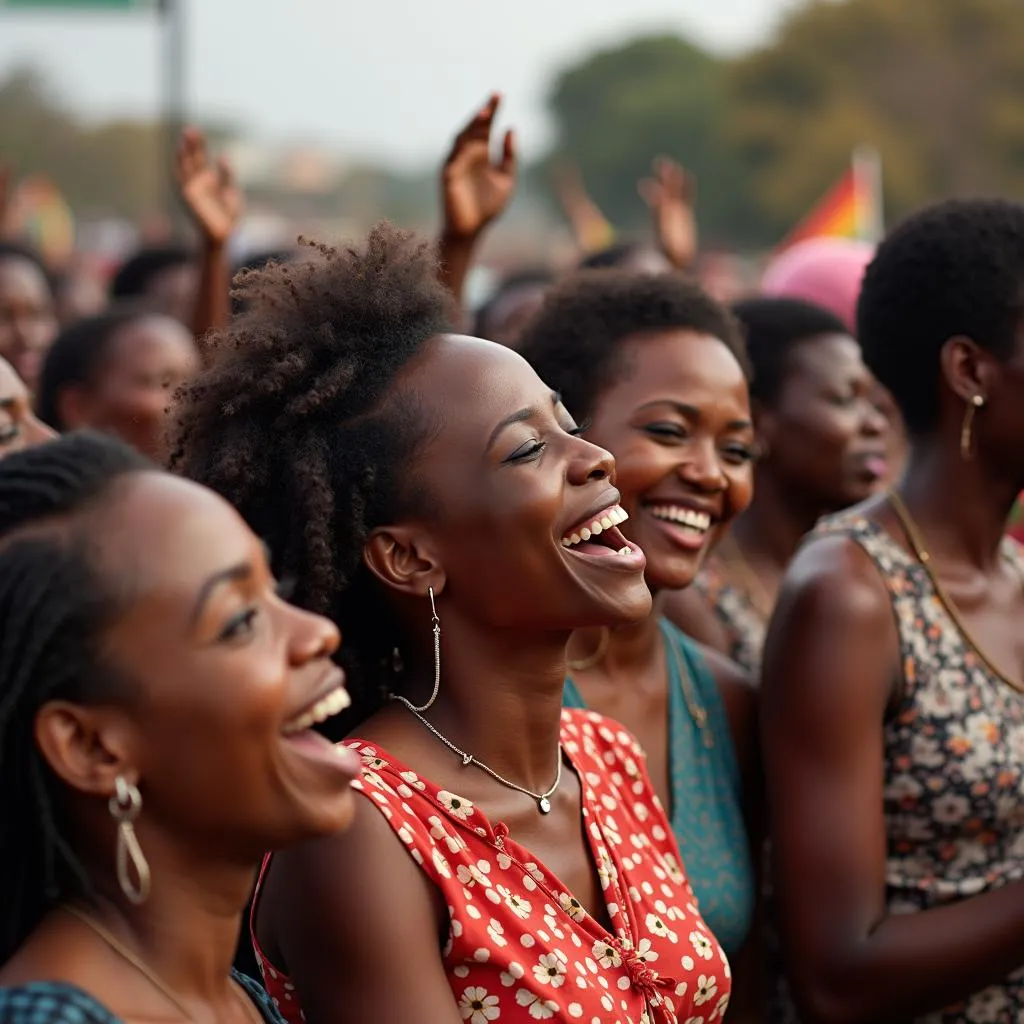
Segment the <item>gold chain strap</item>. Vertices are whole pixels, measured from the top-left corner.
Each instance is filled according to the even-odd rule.
[[[895,489],[888,491],[889,503],[906,535],[914,554],[926,572],[940,602],[960,633],[991,672],[1008,685],[1019,692],[1024,692],[1024,684],[1009,677],[989,658],[977,642],[964,621],[957,607],[940,581],[931,563],[931,558],[919,529],[901,496]],[[1004,554],[1004,559],[1009,562],[1024,586],[1024,571],[1017,562]]]

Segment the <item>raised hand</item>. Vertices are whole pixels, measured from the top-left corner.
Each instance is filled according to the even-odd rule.
[[[691,267],[697,255],[698,231],[695,210],[695,181],[680,164],[667,157],[660,157],[653,163],[653,177],[639,181],[638,188],[640,194],[652,211],[657,239],[664,254],[677,269]]]
[[[586,254],[603,249],[612,243],[616,232],[587,192],[579,166],[567,159],[561,159],[553,166],[552,179],[555,191],[581,251]]]
[[[488,102],[457,135],[442,171],[442,187],[446,235],[453,238],[474,239],[486,226],[503,212],[514,192],[516,180],[516,157],[514,132],[506,131],[500,158],[493,162],[491,155],[491,140],[493,125],[500,103],[500,95],[494,94]]]
[[[244,208],[243,194],[236,184],[231,166],[222,158],[214,163],[208,157],[205,135],[197,129],[189,128],[182,133],[176,160],[176,174],[182,198],[207,244],[224,246],[237,226]]]
[[[15,236],[15,195],[16,187],[13,166],[0,159],[0,240]]]

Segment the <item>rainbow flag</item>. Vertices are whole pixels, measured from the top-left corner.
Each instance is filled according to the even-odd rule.
[[[779,249],[784,249],[810,238],[823,237],[840,237],[872,242],[878,242],[883,234],[880,160],[874,151],[862,149],[854,153],[850,168],[843,176],[784,240]]]

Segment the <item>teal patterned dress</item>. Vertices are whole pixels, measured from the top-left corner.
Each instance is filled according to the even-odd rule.
[[[728,955],[735,955],[750,932],[755,901],[756,883],[742,811],[742,783],[728,719],[715,679],[694,642],[666,620],[659,620],[669,671],[669,767],[671,803],[669,817],[684,860],[686,874],[697,897],[702,916]],[[694,695],[709,715],[705,726],[714,742],[709,746],[688,708],[678,667],[687,672]],[[585,702],[571,679],[565,681],[564,706],[585,709]]]

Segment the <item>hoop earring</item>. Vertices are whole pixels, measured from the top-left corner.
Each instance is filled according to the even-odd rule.
[[[960,453],[963,461],[971,461],[973,457],[973,427],[976,414],[985,404],[985,398],[980,395],[973,395],[966,407],[961,430],[960,441]]]
[[[431,609],[434,656],[434,684],[432,694],[426,703],[421,706],[415,706],[409,703],[410,709],[416,712],[422,712],[428,710],[435,702],[439,693],[441,674],[440,635],[441,637],[440,621],[437,613],[433,588],[429,586],[428,593]]]
[[[118,825],[116,853],[116,872],[119,885],[126,898],[136,906],[145,902],[150,892],[151,875],[149,866],[137,839],[133,825],[142,809],[142,799],[138,788],[120,775],[115,779],[115,792],[110,798],[108,804],[109,812]],[[137,882],[133,882],[129,866],[133,867]]]

